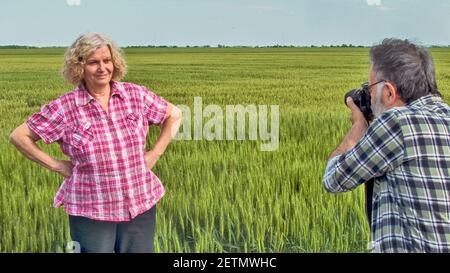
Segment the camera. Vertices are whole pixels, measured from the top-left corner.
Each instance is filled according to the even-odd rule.
[[[369,121],[373,119],[373,113],[371,109],[371,100],[369,86],[368,82],[364,82],[366,83],[363,83],[360,89],[354,89],[346,93],[344,98],[344,102],[346,105],[346,101],[348,97],[352,98],[354,103],[356,104],[363,114],[367,121]]]

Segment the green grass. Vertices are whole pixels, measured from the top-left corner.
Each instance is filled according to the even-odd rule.
[[[364,252],[369,238],[369,229],[365,219],[362,188],[350,193],[335,195],[325,193],[321,180],[327,157],[339,143],[349,128],[349,114],[343,103],[343,95],[348,90],[357,87],[368,78],[368,49],[180,49],[130,49],[125,51],[130,71],[124,80],[145,85],[174,104],[193,105],[195,95],[202,97],[203,105],[214,104],[221,106],[239,104],[280,105],[280,148],[274,152],[260,152],[260,141],[174,141],[154,169],[166,187],[166,195],[157,206],[156,252]],[[59,176],[27,160],[7,142],[9,133],[42,105],[71,89],[60,76],[63,49],[41,49],[15,50],[1,49],[0,54],[0,186],[0,252],[62,252],[70,238],[67,215],[60,209],[51,208],[53,197],[62,180]],[[439,86],[447,102],[450,94],[450,49],[433,49]],[[41,145],[41,147],[55,157],[63,157],[57,145]],[[157,138],[158,128],[151,128],[148,143]]]

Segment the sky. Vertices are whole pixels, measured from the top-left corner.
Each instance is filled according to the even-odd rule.
[[[179,46],[194,45],[244,45],[248,46],[281,45],[310,46],[351,44],[369,46],[379,42],[385,37],[394,37],[408,39],[423,45],[450,45],[450,0],[0,0],[0,45],[61,46],[69,46],[79,35],[90,32],[99,32],[108,35],[120,46],[143,45],[175,45]]]

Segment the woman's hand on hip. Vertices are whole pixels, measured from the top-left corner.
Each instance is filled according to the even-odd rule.
[[[63,160],[56,160],[56,164],[54,168],[54,171],[67,178],[68,176],[69,178],[72,174],[73,169],[73,165],[71,161]]]
[[[161,156],[156,153],[157,152],[152,151],[149,151],[144,155],[147,168],[150,170],[153,168]]]

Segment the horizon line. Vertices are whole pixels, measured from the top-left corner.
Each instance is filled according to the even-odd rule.
[[[181,48],[320,48],[339,47],[362,48],[369,48],[373,46],[369,45],[357,45],[350,43],[348,44],[325,44],[319,45],[315,44],[307,45],[282,44],[264,45],[229,45],[223,44],[211,45],[205,44],[207,45],[134,45],[120,46],[120,48]],[[67,48],[70,46],[59,46],[55,45],[35,46],[31,45],[11,44],[0,44],[0,49],[28,49],[63,48]],[[450,44],[447,45],[443,44],[429,44],[425,45],[421,45],[427,48],[432,47],[439,47],[446,48],[450,47]]]

